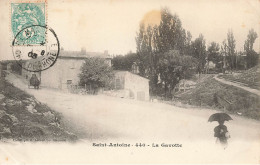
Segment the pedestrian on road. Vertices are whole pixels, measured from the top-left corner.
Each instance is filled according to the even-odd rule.
[[[214,128],[214,137],[218,138],[216,139],[216,143],[219,143],[223,145],[224,149],[227,147],[228,143],[227,141],[230,137],[230,135],[228,131],[226,126],[224,124],[225,121],[233,120],[228,114],[224,113],[216,113],[212,115],[211,115],[208,120],[210,122],[216,121],[220,124]]]
[[[216,143],[219,143],[223,145],[224,149],[227,147],[228,143],[228,141],[227,141],[230,137],[230,135],[228,131],[226,126],[224,125],[224,121],[219,121],[219,125],[214,128],[214,137],[218,138],[216,139]]]

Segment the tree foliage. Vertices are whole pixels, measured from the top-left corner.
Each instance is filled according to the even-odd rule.
[[[191,56],[186,55],[182,55],[177,51],[171,50],[165,53],[164,53],[162,58],[160,59],[159,64],[159,70],[161,83],[163,84],[165,92],[164,91],[165,97],[168,93],[168,97],[171,97],[171,92],[181,79],[189,78],[193,75],[194,71],[194,69],[197,65],[197,60]]]
[[[231,70],[235,69],[236,67],[237,69],[236,62],[236,56],[235,52],[236,42],[234,37],[233,32],[232,30],[229,30],[227,34],[227,52],[228,50],[227,55],[227,61]]]
[[[137,57],[136,53],[128,53],[128,54],[124,56],[120,55],[115,57],[112,59],[113,69],[118,70],[132,71],[131,70],[131,66],[132,68],[133,63],[137,61]]]
[[[255,42],[255,41],[258,37],[257,33],[253,30],[255,29],[251,29],[250,28],[249,33],[247,36],[247,40],[245,41],[244,48],[246,52],[253,51],[253,46]]]
[[[95,57],[91,57],[91,58],[86,59],[84,63],[81,68],[81,74],[80,72],[79,77],[80,79],[79,84],[83,86],[86,84],[91,86],[91,88],[95,90],[100,87],[108,87],[112,81],[114,74],[112,69],[109,65],[105,63],[105,59]]]
[[[214,63],[218,63],[220,60],[220,48],[219,44],[215,42],[211,42],[210,45],[209,44],[207,51],[208,49],[208,59],[209,61],[213,61]]]
[[[208,62],[211,61],[215,64],[216,68],[215,69],[216,72],[217,68],[220,69],[222,68],[223,57],[221,55],[221,51],[220,46],[219,44],[215,42],[211,42],[208,47],[207,52],[207,60]]]
[[[247,67],[249,68],[253,67],[258,64],[259,55],[254,51],[253,46],[258,36],[256,32],[252,29],[250,29],[248,34],[247,39],[244,44],[244,49],[246,53],[247,57]]]
[[[206,43],[204,38],[202,34],[200,34],[198,38],[197,37],[193,43],[192,41],[192,53],[193,57],[197,59],[198,61],[198,62],[197,69],[196,67],[198,73],[202,73],[203,72],[206,61]]]
[[[186,78],[184,68],[195,69],[196,73],[205,73],[206,67],[205,68],[206,62],[212,61],[218,67],[224,70],[229,67],[229,69],[238,69],[238,61],[244,58],[237,58],[236,45],[236,41],[232,30],[229,30],[227,34],[227,39],[222,44],[220,50],[220,45],[215,42],[211,43],[206,51],[206,41],[203,35],[201,33],[193,42],[191,33],[182,27],[182,23],[178,15],[169,13],[171,12],[166,8],[161,8],[161,19],[160,24],[154,26],[141,24],[136,36],[136,46],[137,59],[139,67],[140,75],[149,78],[150,82],[151,94],[157,94],[157,89],[162,88],[166,91],[173,89],[180,79]],[[245,47],[248,51],[248,63],[252,66],[254,54],[252,50],[254,42],[258,35],[252,30],[251,30],[245,43]],[[243,62],[241,62],[240,66],[243,66]],[[183,60],[187,60],[186,64]]]
[[[192,37],[190,32],[186,32],[182,25],[181,21],[178,15],[172,15],[166,7],[161,10],[161,21],[159,25],[152,26],[148,25],[146,28],[144,24],[140,25],[139,31],[136,36],[137,54],[139,67],[141,75],[150,78],[150,86],[152,90],[151,92],[153,95],[158,87],[158,81],[164,74],[168,74],[161,68],[166,67],[161,64],[166,60],[165,58],[166,54],[173,50],[177,50],[180,56],[191,53],[191,39]],[[178,77],[177,73],[169,73],[170,77],[168,77],[170,82]],[[172,84],[176,84],[177,83],[168,82],[168,80],[164,79],[165,83]],[[167,71],[172,72],[169,68]],[[171,85],[171,89],[175,86]],[[164,86],[165,90],[168,86]],[[173,64],[171,61],[169,64]]]

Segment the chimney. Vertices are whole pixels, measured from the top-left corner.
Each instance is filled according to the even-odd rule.
[[[81,53],[84,54],[86,54],[86,48],[84,47],[81,48]]]
[[[105,50],[104,53],[104,55],[108,56],[108,50]]]

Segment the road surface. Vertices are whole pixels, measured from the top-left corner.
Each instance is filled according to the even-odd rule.
[[[260,123],[257,121],[236,116],[231,117],[235,120],[225,123],[231,135],[228,148],[225,150],[220,146],[215,144],[215,139],[213,136],[213,130],[217,123],[207,123],[208,117],[217,111],[208,109],[185,109],[161,103],[142,102],[133,100],[101,96],[78,95],[47,89],[42,89],[36,90],[28,88],[24,81],[18,78],[14,75],[10,74],[6,78],[20,89],[24,90],[33,95],[40,101],[45,103],[53,109],[60,112],[64,115],[64,120],[68,123],[68,128],[79,136],[81,140],[75,144],[52,144],[46,145],[41,143],[33,144],[29,143],[21,144],[15,144],[15,147],[7,144],[2,145],[7,152],[12,154],[18,162],[22,162],[39,163],[40,158],[42,163],[106,163],[110,162],[117,163],[164,163],[168,162],[183,163],[259,163],[260,143]],[[105,143],[103,142],[127,143],[135,145],[137,143],[145,143],[147,147],[113,148],[92,147],[93,143]],[[161,145],[161,143],[177,144],[182,144],[181,148],[152,147],[152,143]]]

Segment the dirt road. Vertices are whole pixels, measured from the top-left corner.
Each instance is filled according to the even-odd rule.
[[[260,123],[256,121],[235,116],[231,117],[235,120],[225,123],[231,135],[228,148],[225,150],[217,145],[213,136],[213,130],[217,123],[207,123],[208,117],[217,111],[208,109],[186,109],[159,103],[141,102],[132,100],[102,96],[93,96],[77,95],[46,89],[35,90],[33,89],[28,89],[26,84],[14,75],[10,75],[6,78],[15,85],[33,95],[40,101],[63,114],[66,122],[70,123],[68,127],[78,134],[81,138],[81,142],[74,144],[53,144],[45,145],[40,143],[34,144],[29,143],[23,144],[17,144],[14,151],[12,146],[4,144],[5,149],[10,153],[15,155],[19,162],[26,162],[35,163],[44,156],[42,163],[60,163],[64,162],[69,163],[105,163],[109,162],[124,163],[162,163],[166,162],[187,163],[259,163],[260,143]],[[102,143],[109,142],[127,143],[135,145],[137,143],[145,143],[147,147],[113,148],[92,147],[93,143]],[[161,145],[161,143],[182,144],[181,148],[152,147],[152,143]],[[173,156],[169,161],[169,154]],[[37,147],[37,152],[33,151]]]

